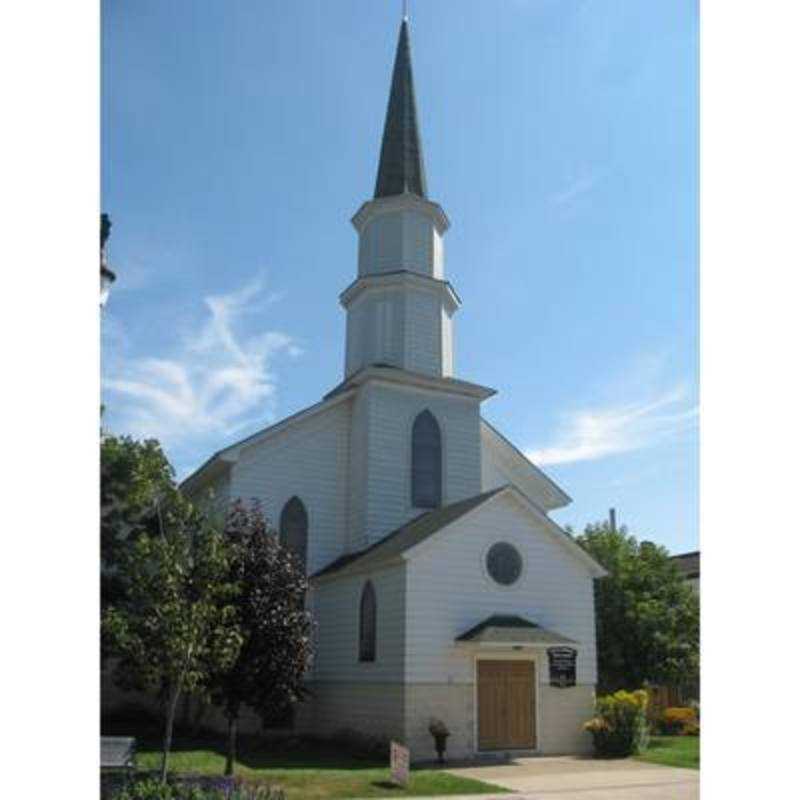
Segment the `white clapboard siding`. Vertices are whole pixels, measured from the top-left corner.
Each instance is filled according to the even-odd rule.
[[[578,642],[578,683],[595,684],[596,676],[593,582],[584,565],[559,543],[512,496],[500,495],[433,537],[407,564],[407,682],[472,682],[472,657],[454,646],[454,639],[492,614],[519,615]],[[485,556],[489,546],[500,541],[510,542],[519,550],[524,560],[524,572],[517,584],[508,588],[497,585],[485,572]]]
[[[361,511],[353,510],[354,518],[363,518],[365,535],[362,544],[374,542],[425,510],[413,507],[411,503],[411,430],[416,416],[427,408],[436,418],[442,431],[444,472],[443,503],[448,504],[480,493],[481,465],[478,403],[474,399],[414,388],[376,384],[365,388],[366,398],[361,416],[354,420],[354,431],[364,449],[357,456],[365,461],[366,477],[356,500],[362,504]],[[366,431],[357,432],[355,428],[366,424]]]
[[[537,505],[547,511],[562,507],[570,501],[560,489],[511,445],[482,419],[481,424],[481,454],[482,491],[486,491],[509,484],[513,485]]]
[[[387,364],[423,374],[438,376],[452,374],[452,310],[448,305],[441,285],[433,282],[413,287],[404,283],[398,278],[388,285],[367,288],[347,304],[346,374],[350,375],[365,366],[377,363]]]
[[[442,375],[445,377],[453,377],[455,368],[454,358],[454,312],[443,306],[441,310],[442,318]]]
[[[351,576],[316,586],[314,590],[314,606],[317,626],[316,639],[317,649],[313,674],[314,681],[402,682],[405,633],[405,568],[403,564],[366,574]],[[359,663],[359,614],[361,594],[367,580],[371,580],[375,589],[377,616],[377,649],[375,662]]]
[[[230,468],[226,467],[223,472],[215,474],[211,477],[198,483],[187,492],[187,496],[196,506],[213,519],[221,523],[224,519],[230,503],[230,487],[231,483]]]
[[[439,376],[443,374],[442,365],[443,338],[442,334],[443,320],[442,309],[443,299],[441,294],[422,289],[407,289],[405,298],[406,310],[405,338],[404,347],[405,354],[404,367],[410,371]]]
[[[382,363],[400,367],[404,366],[405,328],[405,295],[398,287],[391,289],[371,289],[358,297],[349,305],[347,313],[347,343],[346,374],[350,375],[364,366],[375,363]]]
[[[347,401],[335,405],[307,419],[298,421],[264,441],[245,446],[232,469],[230,495],[232,499],[259,500],[266,515],[274,525],[278,526],[282,507],[295,494],[304,504],[308,515],[308,573],[322,568],[345,552],[347,524],[347,491],[349,456],[351,403]]]
[[[442,276],[444,254],[440,235],[436,230],[433,220],[428,216],[412,209],[378,215],[367,226],[360,237],[359,250],[359,276],[406,270],[438,278]]]

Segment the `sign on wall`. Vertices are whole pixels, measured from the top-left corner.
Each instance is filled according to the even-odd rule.
[[[547,650],[549,665],[550,685],[561,688],[571,687],[576,685],[576,670],[577,650],[570,647],[552,647]]]
[[[409,779],[410,753],[408,748],[396,742],[392,741],[390,745],[390,763],[391,779],[400,786],[407,787]]]

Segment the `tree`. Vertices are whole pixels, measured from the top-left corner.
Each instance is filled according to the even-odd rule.
[[[599,679],[600,690],[605,692],[642,687],[645,683],[679,685],[695,682],[699,671],[699,598],[684,580],[665,548],[646,541],[640,542],[625,529],[613,530],[608,523],[589,525],[576,541],[611,573],[595,583]]]
[[[157,440],[138,441],[129,437],[103,435],[101,446],[100,471],[101,519],[101,563],[102,571],[101,590],[102,608],[106,607],[117,598],[121,589],[116,573],[119,560],[131,541],[143,534],[158,535],[163,531],[165,517],[172,515],[175,506],[182,507],[182,500],[174,480],[174,471]]]
[[[238,721],[243,706],[248,705],[258,713],[264,722],[286,713],[293,703],[304,697],[303,679],[312,659],[312,631],[311,614],[304,608],[308,584],[303,566],[290,550],[281,545],[276,534],[268,525],[257,504],[247,507],[239,500],[229,510],[225,523],[225,537],[231,549],[231,579],[239,587],[234,600],[236,622],[242,634],[242,646],[232,667],[221,671],[215,677],[212,698],[228,719],[228,744],[225,774],[232,775],[236,752]]]
[[[208,527],[189,503],[171,509],[160,535],[140,535],[121,555],[118,573],[121,585],[120,597],[103,614],[103,629],[120,658],[114,676],[122,688],[156,692],[165,704],[164,734],[161,779],[166,780],[177,702],[183,692],[200,693],[207,688],[211,675],[227,669],[234,663],[241,644],[241,636],[235,621],[235,610],[231,602],[237,588],[230,580],[230,567],[226,544],[221,534]]]

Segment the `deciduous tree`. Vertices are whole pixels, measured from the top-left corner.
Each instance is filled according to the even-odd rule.
[[[576,541],[611,573],[596,582],[595,593],[599,678],[600,691],[605,692],[642,687],[645,683],[680,685],[695,684],[699,669],[699,598],[684,579],[664,547],[645,541],[640,542],[625,529],[613,530],[608,523],[588,525]]]
[[[103,608],[113,601],[121,588],[116,575],[118,561],[130,542],[142,534],[160,535],[165,525],[165,517],[171,516],[175,505],[182,505],[174,479],[174,472],[158,441],[153,439],[143,441],[105,434],[102,439],[100,457],[101,547],[102,578],[101,587]]]
[[[271,529],[257,505],[247,506],[238,501],[230,509],[225,522],[225,538],[231,548],[231,580],[238,588],[234,601],[236,622],[242,634],[243,641],[237,657],[231,668],[219,672],[215,678],[212,696],[227,718],[229,727],[226,774],[232,774],[235,759],[238,721],[243,705],[251,706],[266,722],[288,712],[293,704],[304,696],[303,679],[312,659],[312,615],[304,608],[308,583],[303,566],[291,551],[280,544],[275,531]]]
[[[232,582],[227,544],[221,534],[204,525],[201,517],[187,504],[172,509],[161,533],[140,535],[121,555],[118,567],[121,589],[119,598],[103,612],[103,628],[119,657],[114,676],[122,688],[156,692],[164,703],[164,735],[161,777],[166,780],[177,703],[183,692],[202,693],[207,689],[211,675],[227,670],[235,662],[242,640],[236,621],[236,611],[231,601],[237,589]]]

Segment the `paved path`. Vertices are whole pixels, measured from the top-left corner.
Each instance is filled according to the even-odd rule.
[[[528,800],[699,800],[699,771],[667,767],[631,760],[600,760],[578,757],[539,757],[515,759],[513,763],[472,766],[447,770],[453,774],[476,779],[519,792],[518,798]],[[509,796],[485,795],[482,800],[510,800]]]

